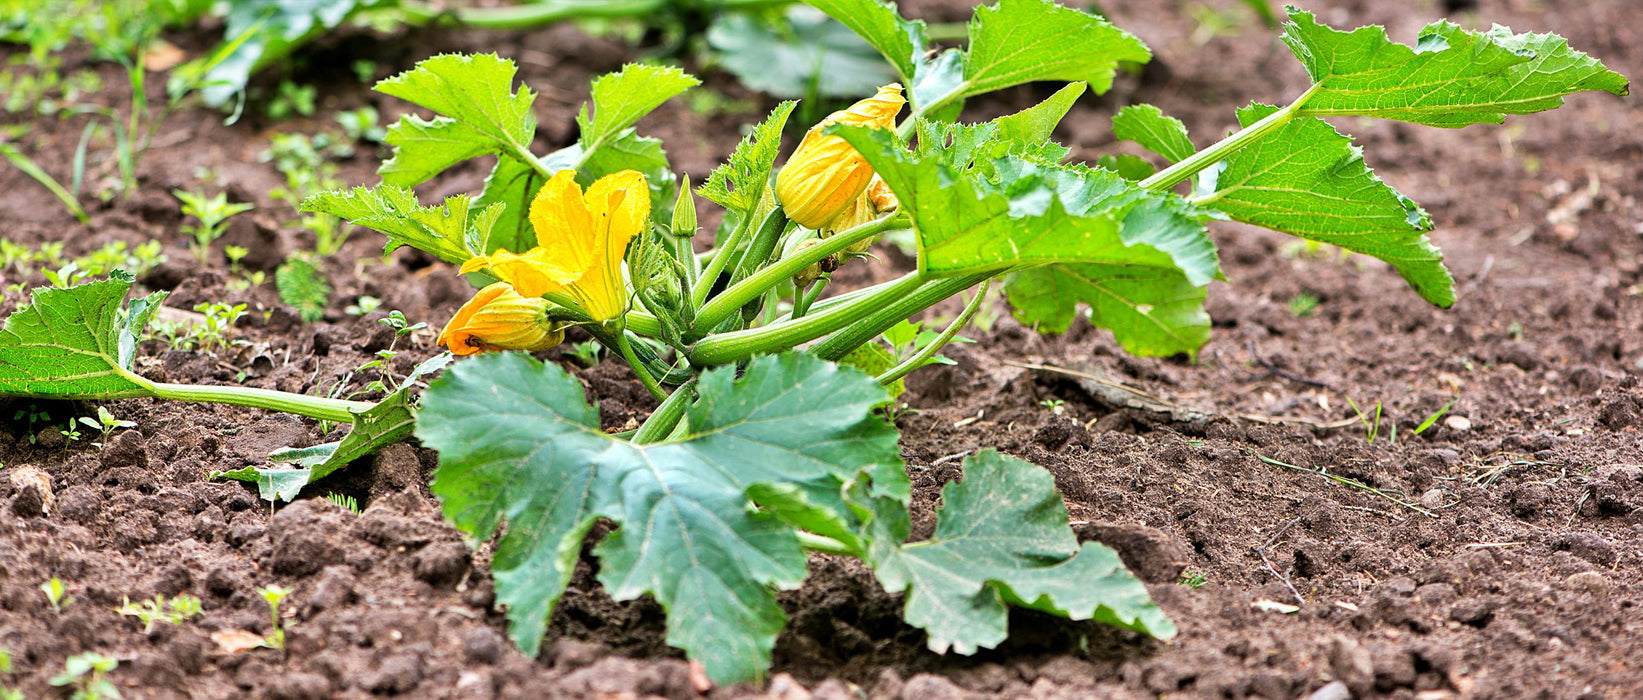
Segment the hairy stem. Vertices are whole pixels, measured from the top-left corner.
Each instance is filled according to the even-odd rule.
[[[905,297],[925,283],[925,277],[915,272],[905,276],[870,295],[859,297],[848,303],[834,305],[801,318],[754,329],[716,334],[693,345],[687,355],[693,365],[704,367],[739,361],[757,354],[783,351],[848,326]]]
[[[231,404],[278,411],[340,423],[352,423],[354,414],[373,408],[374,403],[326,398],[249,387],[155,383],[153,387],[154,395],[158,398],[188,401]]]
[[[990,280],[984,282],[976,291],[975,295],[958,317],[938,336],[920,350],[877,377],[877,381],[883,385],[888,385],[900,379],[913,370],[922,366],[961,331],[984,304],[991,284]]]
[[[646,367],[644,362],[636,355],[625,331],[621,328],[617,328],[613,339],[621,355],[650,393],[659,401],[665,402],[670,398],[669,394],[658,382]]]
[[[632,436],[631,441],[635,444],[649,444],[659,442],[668,438],[679,424],[694,395],[695,380],[676,388],[674,393],[665,399]]]
[[[1170,188],[1247,146],[1256,142],[1290,122],[1299,112],[1305,103],[1317,89],[1315,85],[1288,106],[1275,112],[1247,127],[1138,183],[1141,188],[1163,191]]]
[[[835,539],[801,530],[796,532],[802,547],[807,550],[820,553],[848,556],[858,556],[859,553],[843,543]]]
[[[875,304],[872,312],[863,316],[845,328],[810,348],[809,352],[830,361],[837,361],[897,323],[966,289],[1003,272],[996,270],[967,276],[944,278],[927,282],[911,293],[889,297],[886,303]]]
[[[694,306],[701,307],[715,283],[737,248],[750,231],[753,223],[753,212],[749,211],[725,240],[715,241],[716,249],[712,252],[712,256],[691,290],[691,299]],[[697,317],[699,325],[701,317],[700,310]]]
[[[792,277],[811,264],[818,262],[860,241],[879,234],[895,225],[896,216],[887,216],[838,233],[828,238],[820,240],[818,244],[777,261],[727,288],[699,309],[695,325],[696,329],[712,329],[770,288]]]

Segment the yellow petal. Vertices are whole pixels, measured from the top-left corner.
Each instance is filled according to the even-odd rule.
[[[622,264],[629,241],[643,232],[650,213],[650,192],[644,176],[636,171],[625,170],[602,177],[588,189],[585,198],[587,208],[595,223],[595,241],[600,250],[600,258],[583,277],[571,285],[572,290],[594,321],[603,321],[622,315],[628,309],[628,295],[622,272]]]
[[[567,258],[547,248],[535,247],[523,254],[517,254],[501,249],[489,256],[487,267],[496,277],[510,284],[522,295],[529,297],[539,297],[547,293],[562,291],[568,285],[584,276],[590,264]]]
[[[857,102],[848,109],[833,113],[808,131],[797,149],[777,175],[777,196],[789,218],[809,228],[820,230],[847,213],[875,174],[858,152],[840,137],[823,134],[822,130],[833,123],[878,128],[893,128],[896,118],[905,102],[900,84],[883,86],[874,96]]]
[[[543,258],[552,260],[558,270],[573,271],[579,276],[593,266],[601,253],[596,241],[595,218],[584,201],[582,190],[575,180],[575,171],[563,170],[557,173],[541,188],[531,204],[529,217],[536,234],[538,248],[544,251]]]

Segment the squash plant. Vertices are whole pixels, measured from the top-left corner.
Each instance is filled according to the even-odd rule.
[[[381,185],[316,195],[304,205],[383,232],[391,249],[408,244],[460,267],[481,289],[439,337],[460,359],[428,387],[419,410],[404,389],[374,406],[236,388],[191,388],[152,383],[130,372],[132,338],[159,300],[155,295],[120,307],[129,277],[42,293],[0,335],[0,393],[25,396],[158,397],[225,401],[354,422],[354,432],[306,461],[309,479],[410,431],[441,455],[433,486],[447,518],[476,542],[498,537],[491,572],[516,645],[534,655],[590,530],[601,520],[617,526],[595,548],[601,584],[619,601],[650,594],[668,611],[668,638],[722,683],[760,677],[785,619],[775,594],[804,581],[807,551],[861,558],[888,590],[904,594],[906,622],[926,631],[932,650],[970,653],[1004,640],[1009,604],[1109,623],[1168,639],[1176,630],[1108,547],[1076,541],[1047,472],[989,450],[965,460],[963,481],[946,485],[933,537],[909,543],[909,486],[893,425],[876,413],[894,382],[932,356],[974,310],[896,366],[862,355],[865,344],[933,304],[999,279],[1017,318],[1044,332],[1064,332],[1081,312],[1138,355],[1192,355],[1209,339],[1206,287],[1221,274],[1206,223],[1233,219],[1387,260],[1424,300],[1447,308],[1456,298],[1425,211],[1375,177],[1355,145],[1322,118],[1352,116],[1454,128],[1555,108],[1576,91],[1628,92],[1627,80],[1553,35],[1470,31],[1445,21],[1426,26],[1413,46],[1394,43],[1378,26],[1340,32],[1292,8],[1282,38],[1311,75],[1311,85],[1285,106],[1253,104],[1236,113],[1242,129],[1200,150],[1180,122],[1145,104],[1126,107],[1113,118],[1115,133],[1154,152],[1166,166],[1128,157],[1076,164],[1050,134],[1084,91],[1106,92],[1119,65],[1147,62],[1148,47],[1104,19],[1042,0],[1003,0],[975,11],[965,49],[932,49],[923,26],[876,0],[810,0],[881,52],[901,81],[811,127],[778,174],[779,140],[795,104],[781,103],[694,192],[672,173],[661,143],[635,132],[637,120],[698,82],[677,68],[636,64],[594,81],[576,144],[547,154],[535,153],[534,91],[515,84],[515,64],[495,55],[435,55],[376,88],[434,113],[403,118],[390,129]],[[575,324],[623,359],[661,404],[635,432],[608,435],[573,376],[521,353],[556,343]],[[917,269],[893,281],[822,297],[830,274],[880,235],[909,229],[917,243]],[[1037,80],[1067,85],[1039,106],[981,124],[956,120],[966,99]],[[411,189],[458,163],[483,155],[497,159],[483,190],[424,207]],[[711,245],[697,245],[697,196],[724,210]]]

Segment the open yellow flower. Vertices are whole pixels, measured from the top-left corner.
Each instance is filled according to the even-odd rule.
[[[643,232],[650,212],[650,192],[643,174],[628,169],[602,177],[584,192],[575,181],[575,172],[567,169],[556,173],[540,190],[530,206],[529,218],[537,236],[537,245],[521,255],[501,249],[490,255],[471,258],[460,268],[464,274],[485,268],[523,295],[534,299],[548,293],[566,292],[596,323],[623,316],[629,308],[629,297],[622,270],[623,259],[629,240]]]
[[[881,129],[894,127],[896,117],[905,103],[901,85],[893,83],[882,88],[872,97],[859,101],[846,110],[833,113],[809,130],[794,153],[778,174],[776,182],[777,196],[789,218],[809,228],[820,230],[851,209],[875,174],[863,157],[840,136],[821,134],[822,129],[831,124],[855,125]]]
[[[540,297],[525,298],[506,282],[497,282],[482,289],[460,309],[439,335],[436,343],[446,346],[455,355],[469,355],[488,350],[514,350],[535,351],[552,347],[563,340],[564,333],[547,315],[548,302]]]

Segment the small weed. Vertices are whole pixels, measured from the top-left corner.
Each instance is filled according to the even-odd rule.
[[[70,700],[114,700],[122,697],[115,685],[107,679],[106,675],[118,667],[118,660],[96,652],[85,652],[66,659],[64,672],[50,679],[49,684],[56,687],[70,687],[75,688]]]
[[[276,94],[267,106],[266,114],[271,120],[279,121],[298,115],[306,117],[315,115],[316,107],[317,88],[310,85],[299,85],[288,80],[279,83]]]
[[[264,641],[269,648],[280,649],[285,649],[285,633],[279,613],[280,604],[293,590],[275,584],[271,584],[256,591],[270,606],[272,626],[270,634]]]
[[[585,366],[592,367],[598,363],[602,348],[597,342],[591,340],[571,344],[565,352]]]
[[[356,498],[344,494],[332,493],[325,497],[331,502],[357,515],[362,512]]]
[[[1451,401],[1429,416],[1417,427],[1413,431],[1413,435],[1417,436],[1429,429],[1453,406],[1454,402]]]
[[[380,308],[381,300],[377,297],[362,295],[356,299],[355,303],[346,306],[344,310],[346,314],[353,316],[364,316],[369,314]]]
[[[106,407],[98,406],[96,417],[83,416],[78,418],[78,422],[94,430],[99,431],[98,442],[92,445],[100,447],[102,442],[106,442],[109,435],[115,430],[123,428],[135,428],[138,424],[133,421],[117,419]]]
[[[179,189],[173,191],[173,195],[182,202],[183,216],[196,218],[198,224],[184,226],[183,231],[190,234],[194,239],[189,251],[202,263],[206,262],[210,245],[225,233],[228,219],[236,215],[252,209],[254,205],[241,203],[228,203],[226,193],[220,193],[208,198],[203,194]]]
[[[1358,420],[1364,427],[1366,440],[1372,444],[1379,438],[1383,408],[1382,404],[1378,399],[1373,408],[1373,416],[1369,415],[1347,396],[1346,400],[1348,404],[1354,411]]]
[[[26,421],[25,433],[29,436],[29,444],[36,444],[36,438],[38,431],[36,424],[43,425],[51,420],[50,413],[31,403],[27,408],[17,410],[13,419],[14,423]]]
[[[199,599],[186,594],[180,594],[169,600],[157,594],[153,600],[144,600],[140,605],[132,603],[127,598],[121,607],[115,609],[120,615],[137,617],[144,625],[143,634],[149,633],[156,622],[165,622],[175,626],[180,625],[188,619],[201,614],[201,603]]]
[[[1290,300],[1288,305],[1291,312],[1298,317],[1306,317],[1311,315],[1316,309],[1320,302],[1317,297],[1303,292],[1298,294]]]
[[[204,316],[203,323],[195,327],[196,335],[195,340],[197,349],[208,352],[215,350],[225,350],[232,345],[243,343],[232,339],[235,326],[246,314],[247,305],[243,303],[231,305],[223,302],[199,304],[193,309]]]
[[[1061,399],[1042,399],[1037,404],[1049,410],[1056,415],[1063,415],[1065,412],[1065,401]]]
[[[1188,570],[1183,572],[1177,584],[1188,587],[1194,590],[1200,589],[1207,584],[1208,580],[1207,575],[1200,573]]]
[[[275,280],[281,301],[295,308],[304,322],[311,323],[322,320],[333,288],[319,267],[300,254],[287,260],[276,270]]]
[[[53,577],[41,585],[40,588],[55,611],[59,614],[74,602],[73,596],[67,594],[64,585],[59,578]]]

